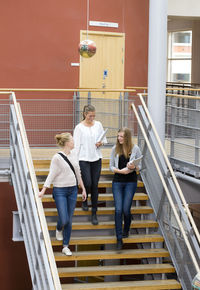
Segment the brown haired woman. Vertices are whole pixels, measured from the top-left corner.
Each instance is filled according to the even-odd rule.
[[[73,151],[71,151],[74,147],[74,143],[72,135],[69,133],[62,133],[55,136],[56,142],[58,146],[62,148],[62,150],[54,155],[51,161],[50,170],[47,178],[44,184],[43,188],[39,194],[39,197],[42,197],[45,193],[47,187],[48,189],[53,182],[53,197],[56,203],[58,214],[58,218],[56,232],[56,240],[63,240],[63,246],[62,253],[69,256],[73,254],[68,247],[70,239],[72,226],[72,218],[74,210],[76,205],[77,197],[77,185],[80,184],[82,191],[82,197],[84,201],[86,198],[86,193],[81,177],[80,170],[78,162],[77,157]]]
[[[121,250],[123,245],[122,238],[128,237],[130,228],[131,220],[131,208],[133,197],[135,193],[137,186],[137,175],[136,170],[139,170],[139,167],[135,167],[135,165],[128,162],[131,161],[140,157],[141,157],[141,151],[137,145],[133,145],[132,141],[131,132],[128,128],[123,128],[119,130],[117,137],[116,145],[112,148],[110,160],[110,169],[114,172],[114,176],[112,186],[113,193],[115,206],[115,226],[117,241],[117,250]],[[122,231],[123,218],[124,220],[124,226]]]
[[[92,216],[91,221],[94,226],[98,224],[97,214],[96,216],[98,201],[98,184],[100,176],[102,155],[100,148],[104,143],[107,143],[106,138],[103,139],[103,144],[102,142],[98,142],[98,139],[104,130],[101,122],[95,120],[95,110],[94,106],[90,105],[85,105],[83,111],[83,120],[75,127],[74,134],[75,149],[76,149],[79,160],[79,164],[81,169],[81,173],[83,180],[84,185],[86,189],[87,195],[91,192]],[[87,199],[82,205],[83,210],[87,211],[88,209]]]

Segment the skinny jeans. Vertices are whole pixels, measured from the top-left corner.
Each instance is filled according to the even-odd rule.
[[[131,208],[133,197],[136,191],[137,186],[137,182],[113,182],[112,187],[113,194],[115,206],[115,228],[117,240],[121,240],[122,238],[122,232],[127,233],[128,233],[130,228],[132,215],[131,214]],[[122,230],[123,220],[124,218],[124,227]]]
[[[74,210],[76,205],[78,188],[76,187],[78,186],[72,186],[70,187],[54,187],[53,190],[53,197],[55,201],[58,213],[57,230],[59,231],[63,230],[63,246],[68,246],[70,241],[72,226],[72,218]]]
[[[100,176],[101,170],[101,159],[98,160],[93,162],[83,161],[79,161],[79,163],[81,171],[82,179],[86,190],[87,196],[88,198],[88,194],[91,193],[91,197],[92,211],[95,212],[97,211],[98,199],[98,184]]]

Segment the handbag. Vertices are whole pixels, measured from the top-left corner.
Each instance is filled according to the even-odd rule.
[[[63,154],[59,152],[58,154],[67,162],[74,174],[76,179],[76,184],[78,187],[78,180],[73,166],[67,157],[68,156],[66,156]]]

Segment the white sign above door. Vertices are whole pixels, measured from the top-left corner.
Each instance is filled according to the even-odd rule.
[[[92,26],[96,26],[107,27],[111,27],[118,28],[119,27],[118,23],[111,22],[107,22],[93,21],[89,21],[89,25]]]

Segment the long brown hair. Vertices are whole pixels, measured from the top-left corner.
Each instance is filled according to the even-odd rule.
[[[124,142],[125,143],[121,144],[119,142],[117,137],[116,145],[115,154],[121,156],[119,155],[123,155],[127,158],[128,158],[132,150],[133,145],[131,133],[130,129],[124,127],[120,129],[119,129],[118,133],[124,132]]]

